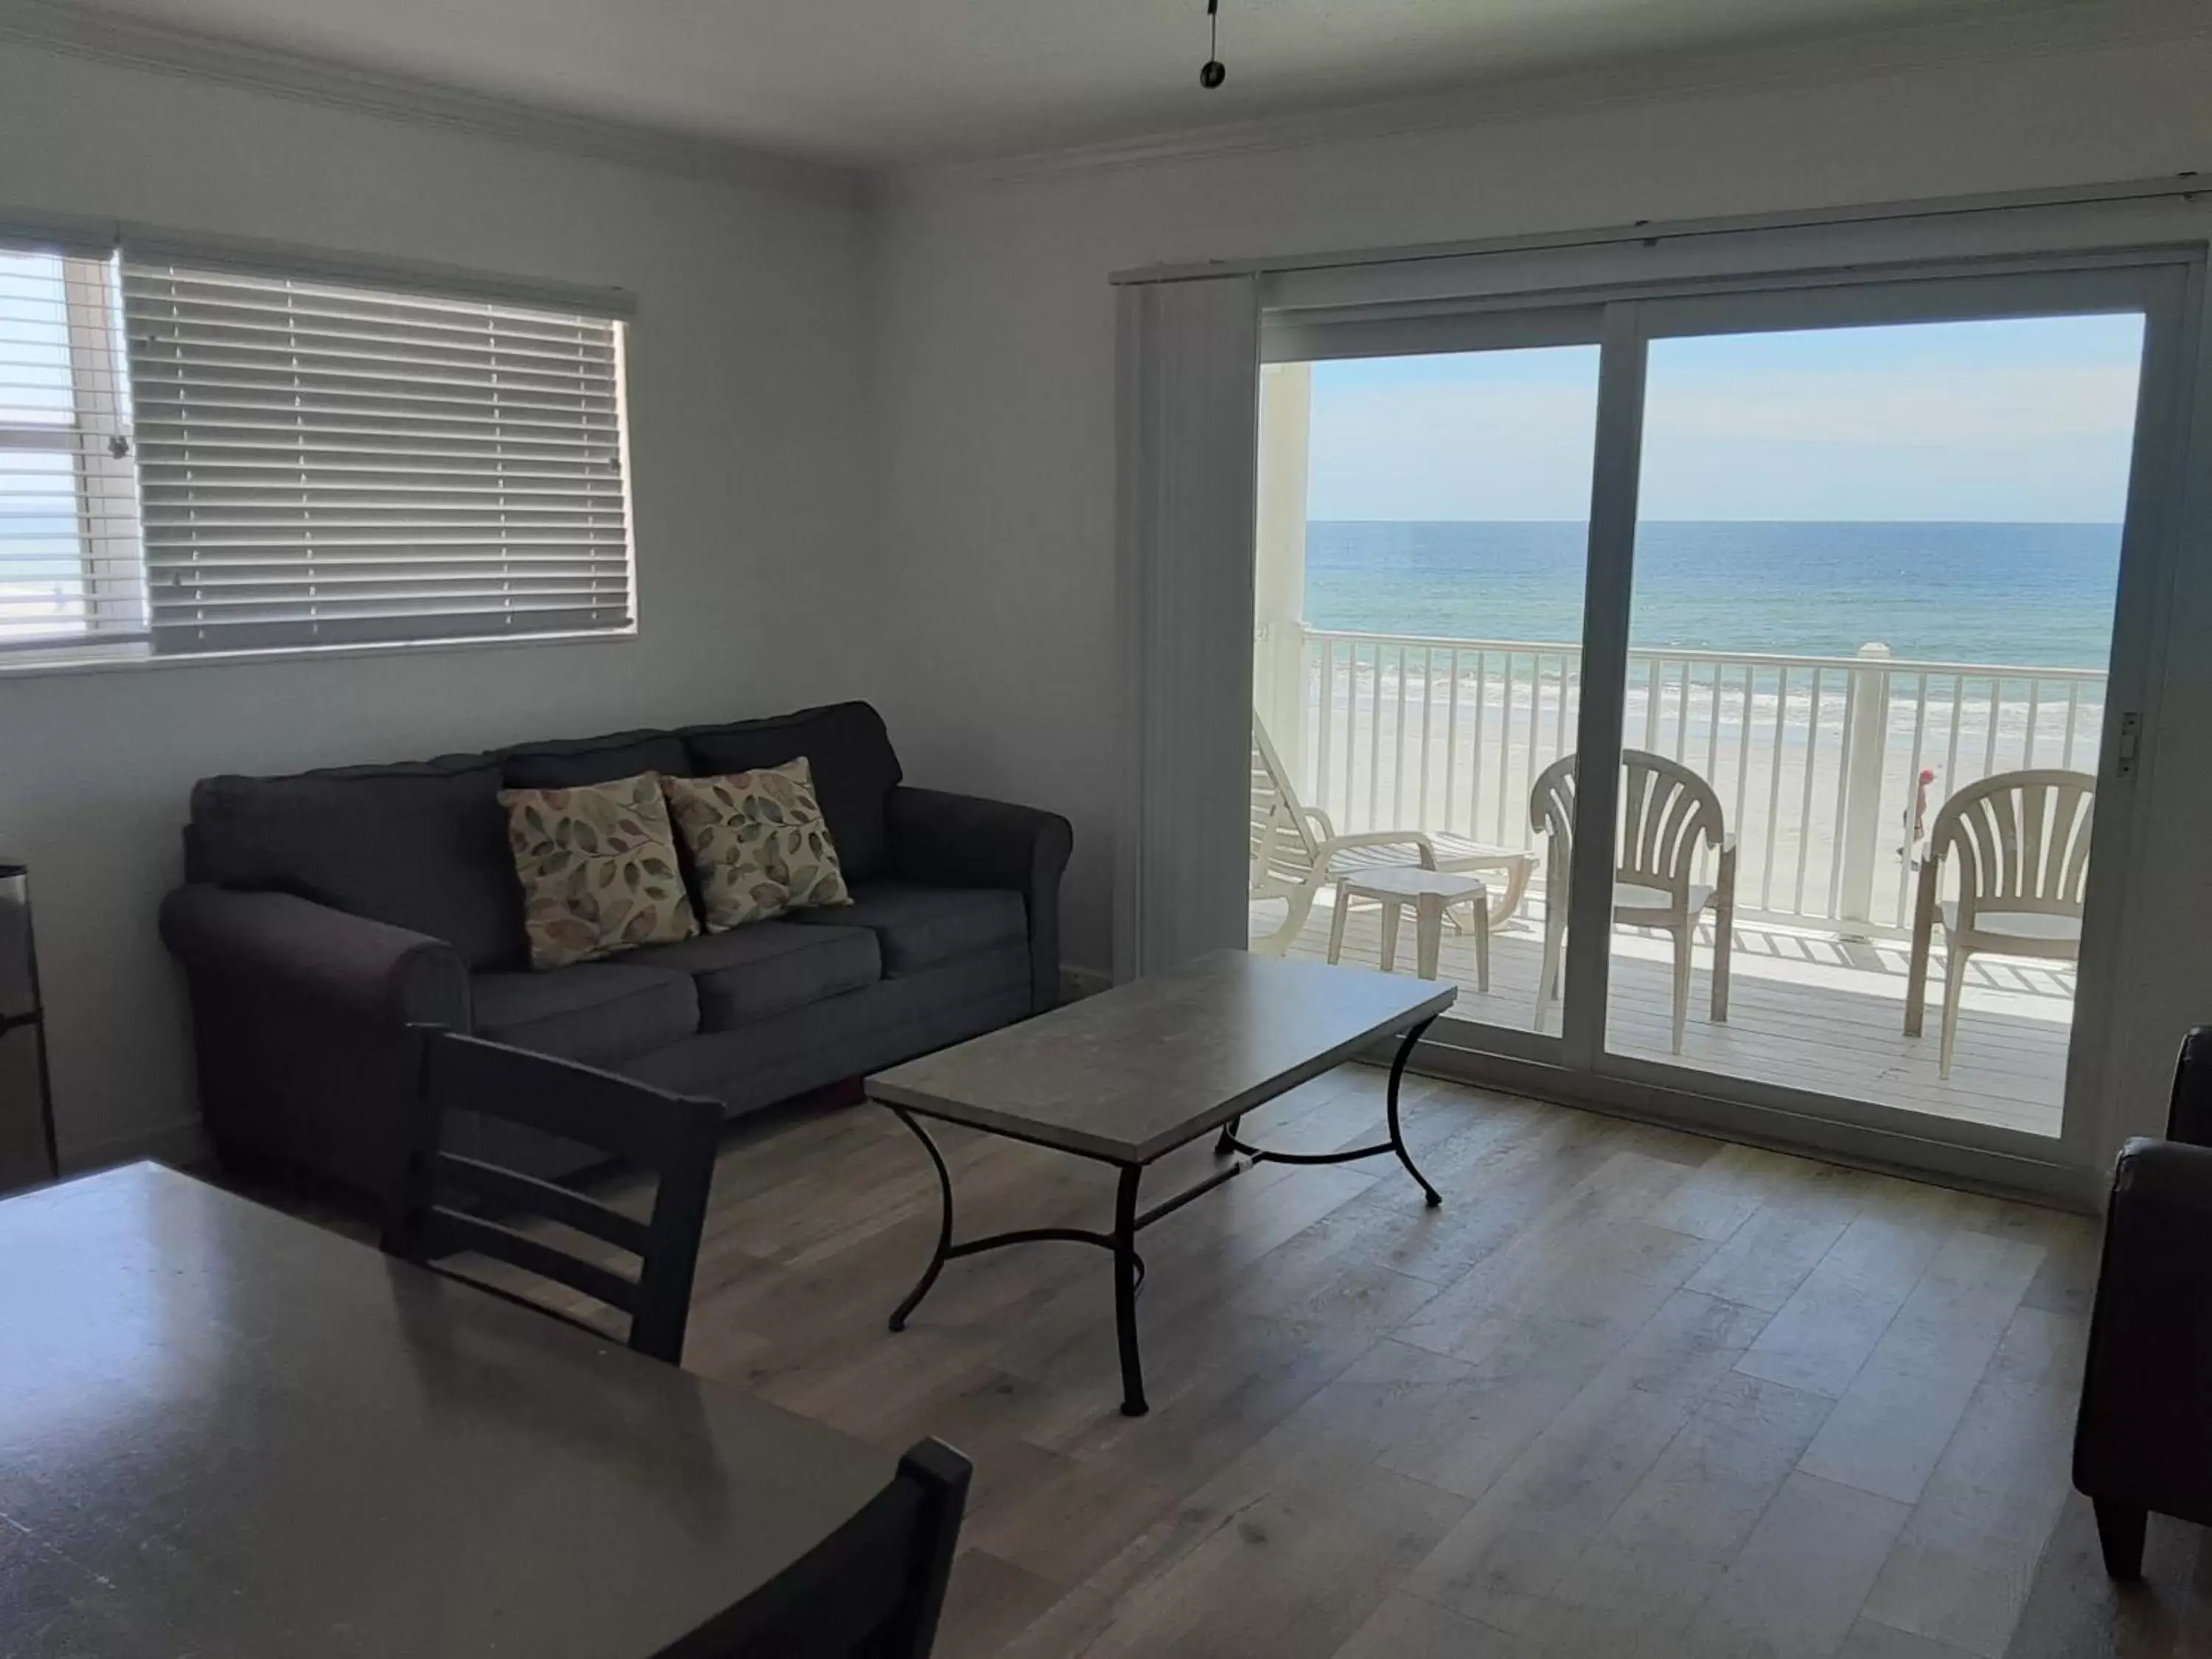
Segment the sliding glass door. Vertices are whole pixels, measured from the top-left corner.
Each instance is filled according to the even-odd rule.
[[[2072,1056],[2102,1019],[2113,980],[2109,920],[2124,875],[2128,757],[2144,708],[2155,550],[2142,524],[2170,400],[2146,395],[2147,371],[2179,350],[2191,267],[2151,256],[1972,275],[1819,276],[1470,317],[1341,314],[1264,337],[1255,763],[1255,945],[1457,981],[1454,1042],[1593,1081],[1594,1097],[1716,1101],[2056,1162],[2092,1077]],[[1417,944],[1411,897],[1394,930],[1390,893],[1437,886],[1445,924],[1433,961]],[[1365,872],[1409,862],[1484,882],[1483,935],[1448,883]],[[1311,832],[1270,842],[1263,810],[1272,791]]]
[[[2061,1128],[2145,326],[2138,297],[2101,279],[2042,295],[2082,310],[1656,336],[1648,344],[1623,716],[1623,784],[1606,1027],[1607,1053],[2055,1139]],[[1984,291],[1895,292],[1891,309],[2003,306],[2004,284]],[[1777,316],[1850,316],[1855,302],[1820,296],[1778,308]]]
[[[1571,977],[1584,992],[1573,1053],[1597,1073],[1940,1141],[2059,1158],[2097,1079],[2074,1060],[2075,1034],[2109,1011],[2112,915],[2125,866],[2096,849],[2125,845],[2128,735],[2142,715],[2148,610],[2145,461],[2170,410],[2142,395],[2148,366],[2176,349],[2186,286],[2180,266],[2149,264],[1939,280],[1869,281],[1626,303],[1608,316],[1607,372],[1623,412],[1601,435],[1583,752],[1607,757],[1606,788],[1584,787],[1584,814],[1603,812],[1614,835],[1577,851]]]

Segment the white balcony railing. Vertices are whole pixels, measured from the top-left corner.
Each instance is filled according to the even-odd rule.
[[[1715,785],[1739,844],[1739,913],[1751,919],[1842,924],[1853,932],[1891,933],[1910,924],[1913,861],[1926,822],[1956,787],[1995,772],[2036,764],[2094,770],[2106,696],[2102,671],[1894,660],[1871,645],[1855,659],[1698,652],[1631,652],[1624,742],[1680,760]],[[1571,645],[1306,632],[1301,701],[1291,710],[1262,710],[1310,804],[1326,808],[1343,830],[1411,827],[1457,833],[1510,847],[1533,847],[1528,793],[1537,773],[1575,746],[1580,685],[1579,647]]]

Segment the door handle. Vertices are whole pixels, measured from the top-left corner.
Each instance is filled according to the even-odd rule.
[[[2136,769],[2140,748],[2141,714],[2135,711],[2125,711],[2121,714],[2115,756],[2114,775],[2118,778],[2131,776]]]

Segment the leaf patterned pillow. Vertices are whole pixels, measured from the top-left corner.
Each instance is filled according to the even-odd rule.
[[[532,968],[544,969],[602,957],[635,946],[690,939],[700,930],[678,866],[674,839],[656,774],[647,774],[583,788],[503,790],[497,798],[508,814],[510,844],[525,896],[525,920]]]
[[[709,932],[721,932],[795,908],[851,903],[836,850],[817,799],[808,760],[802,757],[781,766],[711,778],[660,777],[697,877]]]

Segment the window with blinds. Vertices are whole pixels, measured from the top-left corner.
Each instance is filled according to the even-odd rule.
[[[143,643],[147,633],[122,337],[115,302],[114,261],[52,252],[0,248],[0,653]]]
[[[135,428],[148,620],[155,652],[180,653],[484,637],[628,628],[634,615],[621,406],[620,325],[613,320],[414,294],[131,260],[120,264]]]
[[[0,246],[0,661],[462,641],[629,629],[635,620],[622,391],[622,323],[516,298],[451,298],[329,275],[198,265],[151,255],[126,239],[122,252]]]

